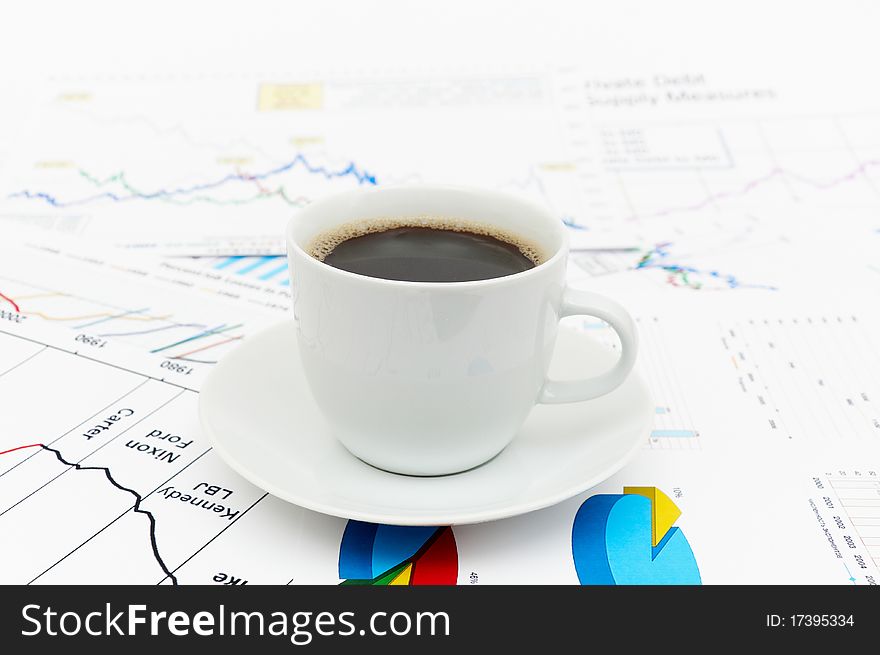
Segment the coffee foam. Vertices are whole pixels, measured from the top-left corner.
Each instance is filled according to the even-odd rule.
[[[426,228],[469,233],[492,237],[516,247],[520,252],[537,266],[547,260],[543,249],[506,230],[482,223],[461,219],[421,216],[420,217],[363,219],[342,224],[333,229],[317,235],[305,249],[312,257],[322,261],[340,244],[348,240],[374,233],[403,228]]]

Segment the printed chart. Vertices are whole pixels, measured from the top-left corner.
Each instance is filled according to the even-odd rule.
[[[173,314],[157,313],[149,307],[122,307],[81,296],[72,296],[61,291],[31,285],[17,280],[0,278],[5,291],[0,297],[6,304],[4,311],[10,316],[14,315],[64,324],[80,334],[83,341],[98,343],[105,339],[124,339],[142,346],[149,352],[162,355],[174,360],[193,363],[214,363],[225,352],[243,337],[243,323],[214,323],[177,321]]]
[[[514,192],[546,204],[577,233],[584,217],[584,206],[557,122],[550,82],[541,74],[481,76],[468,74],[411,77],[362,75],[314,80],[206,79],[127,80],[112,84],[99,82],[62,85],[47,91],[17,154],[9,156],[0,197],[0,215],[119,244],[173,255],[256,255],[283,254],[283,228],[297,210],[314,199],[336,192],[391,184],[421,182],[461,183]]]
[[[193,431],[196,394],[183,385],[195,383],[204,370],[196,368],[189,374],[162,367],[163,359],[157,357],[147,373],[99,362],[104,352],[116,351],[115,341],[100,347],[83,345],[70,333],[38,325],[8,325],[0,337],[2,396],[12,406],[27,407],[30,399],[41,396],[53,409],[40,417],[23,411],[5,419],[0,460],[0,530],[11,537],[6,543],[10,562],[0,568],[0,579],[9,583],[73,580],[113,580],[116,573],[148,583],[176,579],[173,570],[208,539],[239,518],[262,493],[225,473],[225,467],[207,454],[211,451]],[[164,528],[177,519],[187,526],[187,537],[176,536],[173,547]],[[32,526],[52,521],[53,537],[48,539]],[[86,513],[64,509],[81,503],[90,507]],[[39,335],[47,330],[58,335],[41,341]],[[189,491],[186,503],[180,503],[181,489]],[[227,480],[217,486],[218,474]]]
[[[727,494],[742,469],[728,452],[712,455],[708,448],[676,452],[649,448],[599,492],[510,520],[472,526],[413,528],[362,523],[316,514],[271,497],[230,470],[212,450],[198,423],[198,390],[209,367],[193,365],[190,373],[162,366],[166,359],[114,339],[99,347],[77,341],[76,333],[49,322],[25,321],[0,326],[0,395],[6,409],[0,434],[0,527],[7,555],[0,564],[1,583],[254,584],[453,584],[465,575],[465,582],[516,583],[527,569],[531,580],[552,583],[618,584],[699,582],[710,574],[713,582],[749,581],[749,567],[771,580],[775,574],[804,581],[851,582],[843,566],[810,567],[810,558],[791,556],[780,573],[767,563],[765,540],[744,547],[714,534],[734,518],[745,530],[761,531],[770,543],[782,543],[790,532],[815,541],[811,553],[825,553],[803,495],[774,496],[772,513],[754,511],[766,488],[748,489],[745,503]],[[817,474],[820,484],[810,496],[826,526],[843,525],[833,542],[843,555],[858,554],[868,568],[858,568],[855,556],[844,560],[854,577],[876,575],[876,486],[871,468]],[[659,472],[666,481],[657,486],[619,486],[632,480],[655,479]],[[680,493],[687,496],[686,517],[679,517]],[[673,480],[688,481],[683,493]]]
[[[820,443],[875,442],[880,438],[880,386],[876,374],[880,362],[872,333],[856,315],[817,314],[801,316],[764,316],[719,324],[720,337],[738,388],[770,434],[789,440],[802,440]]]
[[[458,577],[458,557],[452,527],[414,527],[371,524],[352,520],[346,526],[339,552],[339,577],[344,580],[343,585],[455,585]]]
[[[812,477],[816,495],[808,501],[819,528],[846,574],[846,579],[853,584],[878,584],[880,580],[880,497],[880,477],[875,469],[857,470],[850,469],[829,472]]]
[[[119,340],[168,359],[183,368],[196,364],[215,364],[248,333],[283,319],[291,306],[288,287],[252,280],[249,288],[218,274],[207,279],[172,263],[156,263],[136,254],[93,251],[64,238],[51,248],[31,244],[18,248],[8,243],[0,247],[8,273],[0,274],[0,319],[11,322],[34,321],[50,323],[70,329],[85,346],[99,347],[108,340]],[[195,304],[192,293],[200,300]]]
[[[672,289],[707,292],[723,292],[747,289],[766,291],[779,291],[775,284],[758,282],[748,276],[742,277],[730,272],[721,261],[713,264],[706,263],[707,256],[717,253],[720,261],[744,254],[740,250],[747,249],[746,257],[783,243],[782,238],[753,242],[748,235],[739,236],[733,235],[726,241],[699,239],[684,240],[684,244],[677,242],[660,242],[648,247],[611,250],[574,250],[572,257],[573,263],[591,277],[627,273],[638,275],[641,282],[653,289]]]
[[[638,247],[639,254],[612,252],[574,257],[584,269],[595,274],[626,273],[632,283],[651,289],[663,285],[683,292],[738,291],[773,292],[807,284],[828,284],[827,267],[818,263],[833,260],[835,267],[851,268],[850,278],[866,278],[875,257],[866,243],[875,234],[880,200],[880,115],[874,113],[817,113],[813,85],[793,88],[795,76],[772,79],[761,73],[735,80],[718,70],[694,71],[686,75],[657,72],[601,76],[592,71],[573,68],[559,74],[559,92],[570,143],[579,161],[589,162],[579,174],[581,190],[591,210],[591,228],[619,230],[622,242]],[[846,257],[838,257],[828,245],[845,241],[851,245]]]
[[[257,280],[267,284],[275,284],[288,287],[290,283],[286,255],[268,255],[266,256],[238,256],[204,257],[192,258],[192,264],[216,271],[223,271],[234,275]]]
[[[198,426],[196,391],[206,370],[200,368],[187,376],[161,367],[163,359],[111,342],[93,352],[83,352],[72,335],[51,325],[10,324],[0,332],[0,394],[9,407],[27,407],[27,399],[38,396],[51,403],[52,411],[36,415],[21,411],[6,417],[0,443],[0,532],[8,537],[0,578],[3,583],[54,583],[112,582],[177,584],[182,581],[220,584],[281,583],[314,575],[314,562],[297,554],[307,551],[340,554],[321,580],[338,582],[337,574],[380,578],[394,570],[393,578],[368,582],[407,584],[455,584],[459,558],[451,528],[403,528],[351,522],[343,532],[344,520],[319,516],[273,498],[233,473],[213,452]],[[285,545],[263,558],[254,555],[274,548],[276,541]],[[88,506],[87,512],[68,510]]]
[[[686,395],[679,380],[674,358],[670,350],[670,341],[667,336],[663,320],[659,316],[636,317],[641,344],[640,349],[640,366],[656,403],[654,426],[646,447],[654,449],[695,449],[700,447],[699,431],[695,427],[687,405]],[[581,329],[613,350],[619,349],[619,342],[614,332],[606,323],[588,318],[579,325]]]
[[[701,580],[698,566],[693,552],[683,532],[673,525],[681,513],[672,500],[656,487],[625,487],[622,494],[600,494],[589,497],[578,510],[572,529],[572,551],[578,578],[582,585],[671,584],[700,584]]]

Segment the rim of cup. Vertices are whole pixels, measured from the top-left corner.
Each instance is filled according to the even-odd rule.
[[[320,268],[329,274],[372,283],[413,288],[424,287],[435,289],[447,288],[452,289],[480,286],[496,286],[516,284],[523,280],[540,274],[567,255],[569,239],[562,220],[554,216],[549,209],[529,199],[507,192],[463,185],[432,185],[394,185],[365,189],[354,189],[334,194],[314,201],[302,209],[289,220],[285,232],[288,250],[296,250],[304,260]],[[294,232],[303,215],[323,211],[325,207],[349,198],[400,191],[413,192],[448,192],[500,197],[509,202],[521,205],[526,212],[543,215],[547,220],[548,225],[554,224],[558,243],[554,253],[542,262],[529,269],[508,275],[486,279],[448,282],[397,280],[368,276],[334,267],[312,256],[299,242]],[[484,224],[491,225],[491,221],[483,221]],[[333,229],[331,224],[327,229]]]

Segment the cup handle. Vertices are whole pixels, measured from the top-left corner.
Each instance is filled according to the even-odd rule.
[[[606,322],[617,332],[621,345],[621,354],[615,365],[607,371],[591,378],[580,380],[563,381],[547,379],[544,384],[539,396],[538,402],[548,404],[577,402],[596,398],[612,391],[622,384],[632,370],[636,359],[638,347],[638,336],[633,319],[625,309],[616,302],[604,296],[591,292],[566,288],[563,295],[560,318],[576,315],[590,315]]]

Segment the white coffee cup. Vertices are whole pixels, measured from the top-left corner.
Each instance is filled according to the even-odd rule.
[[[339,441],[358,458],[380,469],[411,475],[439,475],[464,471],[489,461],[509,444],[535,404],[587,401],[616,389],[629,375],[637,355],[637,333],[631,317],[618,303],[598,294],[566,287],[567,235],[561,220],[542,207],[510,194],[468,188],[420,185],[359,190],[336,195],[311,203],[291,220],[286,233],[295,322],[302,365],[316,402]],[[546,253],[542,263],[526,271],[493,279],[447,283],[398,281],[370,277],[338,269],[315,258],[308,250],[316,237],[349,222],[413,217],[428,222],[455,219],[487,225],[518,236]],[[607,322],[618,334],[622,348],[617,364],[599,376],[575,381],[554,381],[546,378],[561,317],[586,314]]]

